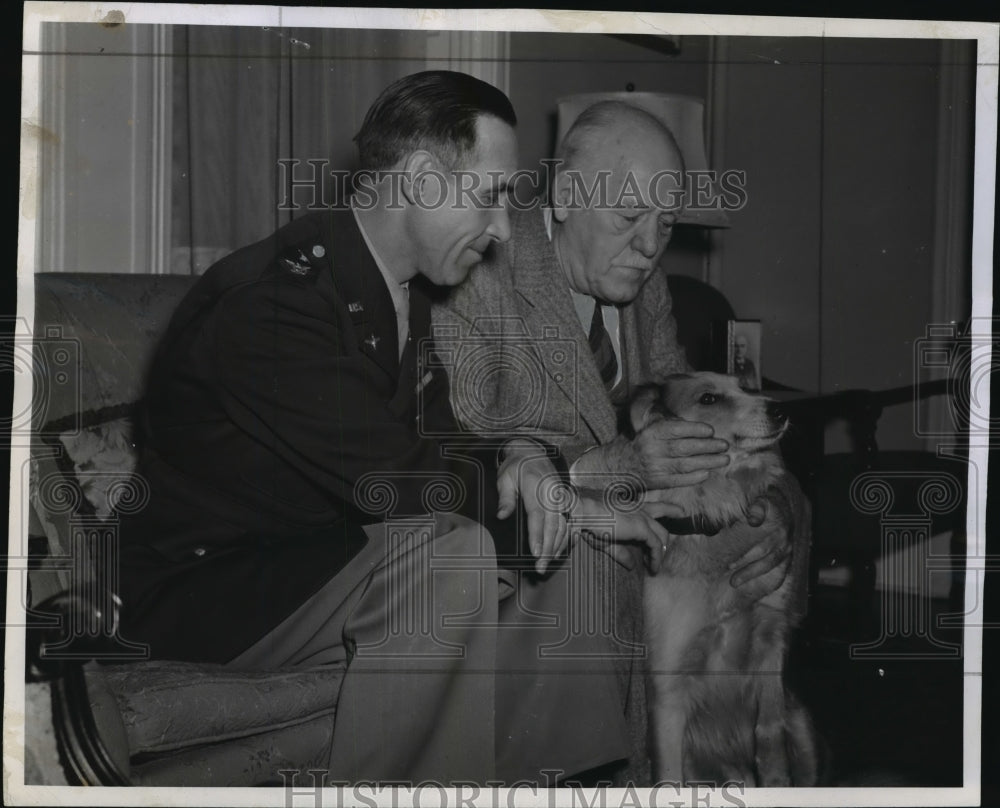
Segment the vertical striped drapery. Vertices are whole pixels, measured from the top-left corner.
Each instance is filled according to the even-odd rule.
[[[352,141],[368,107],[383,88],[398,77],[427,68],[427,32],[359,29],[282,29],[191,26],[176,34],[177,58],[174,64],[174,128],[171,272],[201,274],[212,262],[241,246],[257,241],[310,207],[342,202],[344,183],[335,183],[329,172],[356,169],[356,153]]]

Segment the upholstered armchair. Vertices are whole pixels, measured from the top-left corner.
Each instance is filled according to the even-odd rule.
[[[281,768],[326,768],[343,667],[257,672],[233,671],[221,666],[144,660],[144,649],[118,634],[114,594],[117,514],[143,505],[143,482],[131,476],[137,460],[131,419],[153,351],[177,303],[197,278],[188,276],[53,273],[35,275],[34,380],[31,459],[27,470],[30,506],[25,530],[30,568],[24,594],[28,610],[26,706],[26,782],[30,784],[252,785],[281,784]]]

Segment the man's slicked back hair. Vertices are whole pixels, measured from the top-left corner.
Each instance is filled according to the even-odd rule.
[[[387,170],[413,151],[425,150],[434,155],[450,170],[462,167],[474,151],[476,144],[476,121],[480,115],[491,115],[513,127],[516,123],[515,112],[507,96],[497,88],[472,76],[460,72],[436,70],[416,73],[396,81],[383,91],[369,109],[360,130],[354,139],[358,146],[361,170],[370,171]]]

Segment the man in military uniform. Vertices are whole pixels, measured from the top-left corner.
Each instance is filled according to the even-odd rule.
[[[568,519],[599,507],[582,501],[568,514],[544,505],[560,482],[544,446],[524,439],[471,447],[426,435],[460,436],[448,402],[447,378],[420,366],[421,342],[430,332],[428,285],[459,285],[492,245],[510,237],[505,201],[506,179],[516,168],[515,115],[507,98],[492,86],[459,73],[432,71],[403,78],[385,90],[369,111],[356,141],[367,179],[350,210],[309,214],[211,266],[177,309],[151,371],[142,426],[141,472],[150,484],[150,503],[122,526],[122,636],[149,644],[153,656],[266,669],[292,665],[346,665],[329,768],[338,779],[489,780],[497,773],[494,723],[515,713],[512,704],[494,712],[493,665],[519,643],[496,641],[501,586],[495,553],[517,558],[513,513],[520,502],[535,572],[540,574],[568,546]],[[503,773],[512,777],[548,766],[572,773],[625,755],[625,729],[614,693],[596,693],[581,681],[549,690],[553,755],[546,760],[515,759]],[[643,511],[617,515],[615,538],[645,540],[656,564],[667,534]],[[496,725],[500,745],[522,740]],[[472,177],[472,196],[460,192],[459,179]]]

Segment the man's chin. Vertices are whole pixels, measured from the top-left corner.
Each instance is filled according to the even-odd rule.
[[[440,267],[440,272],[431,279],[434,284],[440,286],[456,286],[464,282],[474,268],[483,262],[485,256],[474,249],[466,249],[453,263]]]
[[[605,302],[613,304],[626,304],[632,302],[638,295],[644,284],[645,278],[642,283],[619,284],[612,288],[607,290],[602,298]]]
[[[457,286],[465,282],[472,270],[479,262],[471,262],[463,261],[462,263],[451,266],[440,283],[439,285],[452,286]]]

